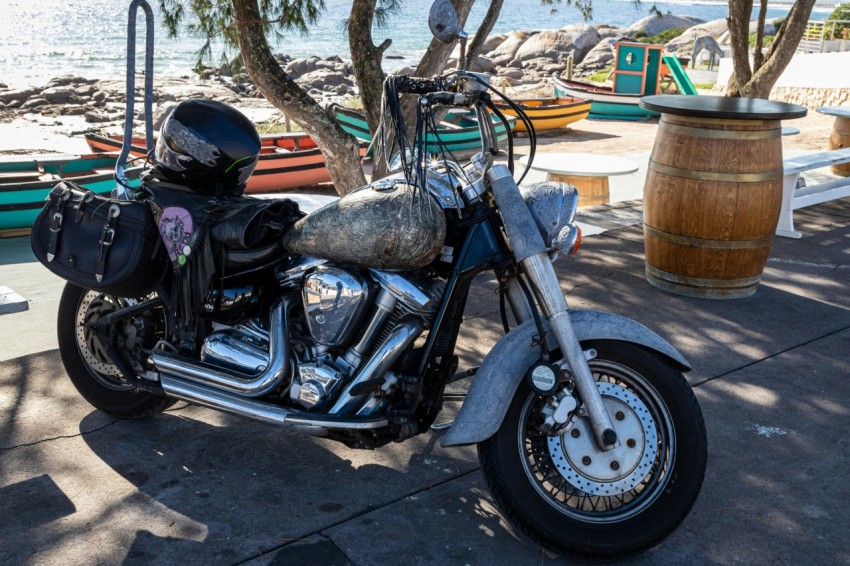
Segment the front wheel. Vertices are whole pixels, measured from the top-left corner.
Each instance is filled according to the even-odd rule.
[[[596,447],[588,420],[577,411],[564,429],[554,434],[544,426],[547,399],[533,392],[523,379],[496,435],[478,445],[479,459],[490,490],[505,514],[517,527],[546,548],[565,555],[584,559],[615,558],[643,551],[659,543],[679,525],[694,504],[703,480],[707,457],[707,438],[702,414],[694,394],[681,373],[667,361],[641,347],[629,343],[605,340],[583,343],[583,349],[594,348],[598,355],[589,363],[620,440],[616,448],[603,452]]]
[[[76,389],[94,407],[108,414],[132,418],[141,418],[164,410],[173,404],[174,400],[143,391],[127,381],[103,349],[91,329],[91,325],[99,318],[130,304],[135,300],[115,297],[67,283],[60,299],[57,326],[59,348],[65,370]],[[159,308],[123,323],[121,331],[125,351],[132,357],[138,357],[143,348],[148,348],[156,341],[164,325],[164,312]]]

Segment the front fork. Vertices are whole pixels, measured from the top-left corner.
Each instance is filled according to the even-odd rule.
[[[585,407],[598,445],[603,450],[612,449],[617,443],[617,436],[571,322],[568,306],[548,254],[546,246],[512,176],[505,165],[497,165],[492,168],[488,175],[509,241],[518,262],[531,283],[544,315],[559,345]],[[515,313],[531,314],[527,310],[533,307],[517,294],[515,287],[509,290],[508,298]]]

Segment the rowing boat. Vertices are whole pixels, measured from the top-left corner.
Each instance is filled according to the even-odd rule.
[[[261,136],[261,149],[257,166],[248,181],[246,190],[248,194],[289,190],[330,181],[330,177],[322,154],[314,140],[304,133],[293,133],[271,134]],[[122,144],[122,136],[106,136],[95,134],[86,134],[85,138],[91,149],[96,152],[111,152],[120,151]],[[135,156],[146,156],[145,139],[133,138],[130,153]]]
[[[588,117],[591,110],[591,100],[582,98],[549,97],[545,98],[514,99],[514,101],[529,118],[536,132],[565,128],[571,124]],[[517,112],[507,104],[496,102],[496,106],[505,114],[517,117]],[[523,132],[527,131],[523,122],[519,119],[513,128],[513,132]]]
[[[0,156],[0,234],[6,236],[27,233],[44,204],[45,199],[55,185],[62,179],[68,179],[101,195],[108,195],[116,185],[114,174],[116,155],[92,154],[78,155],[56,154],[42,154],[38,155]],[[124,172],[131,186],[138,186],[142,167],[128,167]]]
[[[471,155],[480,151],[482,146],[481,137],[477,121],[474,114],[464,111],[450,111],[439,124],[437,132],[428,132],[426,139],[427,152],[436,154],[443,152],[450,153],[456,157],[462,157]],[[371,136],[363,113],[336,105],[332,105],[328,110],[345,131],[366,142],[371,142]],[[501,144],[506,143],[510,132],[516,122],[516,118],[508,116],[508,127],[497,118],[491,115],[493,122],[497,140]]]
[[[588,99],[592,102],[589,118],[632,120],[639,120],[660,115],[656,112],[644,109],[639,106],[639,101],[643,94],[633,94],[615,93],[611,87],[600,86],[573,80],[567,80],[559,77],[554,77],[554,92],[556,97],[576,97]]]

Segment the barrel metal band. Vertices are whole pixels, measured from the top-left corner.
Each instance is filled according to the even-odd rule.
[[[761,281],[761,275],[747,278],[731,279],[714,279],[690,277],[671,273],[659,269],[647,264],[645,265],[646,273],[658,279],[676,284],[686,285],[694,287],[725,288],[731,289],[756,285]]]
[[[715,139],[765,140],[781,138],[781,129],[755,130],[723,130],[666,123],[663,125],[664,133],[673,134],[677,134],[690,137]]]
[[[692,237],[671,233],[659,230],[644,223],[643,225],[645,234],[663,240],[676,244],[694,247],[714,249],[737,250],[757,249],[772,245],[773,234],[767,237],[750,240],[721,240]]]
[[[708,118],[689,116],[688,117],[669,114],[663,114],[661,121],[668,123],[687,125],[697,125],[710,124],[744,126],[748,126],[754,129],[769,127],[780,127],[781,122],[778,120],[759,120],[737,119],[715,118]]]
[[[670,176],[706,181],[749,183],[754,183],[767,182],[781,180],[784,174],[782,169],[761,173],[736,173],[712,172],[681,168],[664,165],[650,159],[650,170]]]

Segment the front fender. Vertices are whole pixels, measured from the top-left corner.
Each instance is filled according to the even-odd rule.
[[[497,343],[484,359],[472,382],[463,404],[454,422],[442,440],[442,445],[446,447],[473,444],[487,439],[497,431],[507,411],[508,406],[520,381],[534,362],[540,359],[540,348],[532,346],[532,340],[538,333],[535,321],[527,321],[512,330]],[[692,369],[688,361],[665,340],[642,324],[616,314],[593,310],[570,311],[572,324],[579,341],[602,339],[617,340],[638,344],[666,356],[683,371]],[[553,335],[549,333],[549,348],[556,348],[557,344]]]

